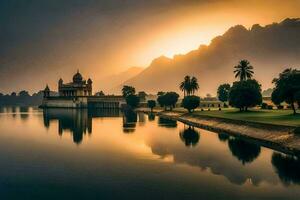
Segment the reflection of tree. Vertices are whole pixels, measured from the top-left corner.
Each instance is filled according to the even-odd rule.
[[[228,144],[229,148],[232,153],[232,155],[239,159],[238,160],[242,161],[243,164],[250,163],[256,159],[259,155],[261,150],[259,145],[254,144],[241,139],[235,138],[233,139],[229,139]]]
[[[137,121],[137,113],[132,110],[126,110],[125,112],[124,110],[123,117],[123,132],[126,133],[131,133],[135,131],[135,129]]]
[[[276,172],[278,175],[283,184],[287,185],[292,184],[300,184],[300,159],[299,157],[286,155],[280,153],[276,153],[274,152],[272,156],[272,163],[276,170]]]
[[[200,135],[199,137],[199,133],[194,129],[195,128],[190,126],[186,129],[185,129],[179,133],[181,140],[186,144],[184,145],[189,146],[191,147],[196,146],[199,141]]]
[[[154,121],[155,119],[155,115],[153,113],[149,113],[148,116],[148,120],[150,121]]]
[[[225,133],[218,133],[218,137],[220,141],[225,142],[228,140],[229,140],[229,135]]]
[[[177,127],[177,121],[173,120],[160,117],[159,117],[158,121],[158,125],[162,127],[173,128]]]
[[[28,114],[29,108],[30,107],[25,107],[21,106],[20,109],[20,116],[21,120],[27,120],[29,115],[28,116],[29,112]]]

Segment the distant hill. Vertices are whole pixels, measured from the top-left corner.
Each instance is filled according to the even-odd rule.
[[[144,90],[147,92],[155,93],[161,90],[163,91],[172,90],[178,91],[178,85],[185,75],[194,75],[199,79],[200,85],[200,94],[203,95],[210,93],[215,94],[219,84],[227,82],[230,83],[234,82],[233,68],[240,59],[248,59],[254,67],[255,74],[254,78],[261,82],[264,89],[272,87],[271,81],[279,72],[288,67],[300,67],[300,19],[286,19],[280,23],[274,23],[263,27],[257,24],[253,25],[248,31],[243,25],[238,25],[231,28],[221,36],[214,38],[208,46],[201,45],[199,49],[192,51],[184,55],[178,55],[171,59],[163,56],[155,59],[145,70],[121,84],[119,86],[126,84],[135,86],[137,90]]]
[[[140,67],[131,67],[126,70],[117,74],[111,75],[112,76],[108,76],[99,81],[101,83],[105,83],[106,87],[102,88],[102,89],[106,94],[107,92],[114,93],[120,93],[119,89],[118,89],[120,84],[121,84],[127,80],[137,75],[141,72],[142,72],[144,68]]]

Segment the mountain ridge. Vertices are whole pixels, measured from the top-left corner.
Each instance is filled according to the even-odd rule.
[[[147,92],[154,93],[161,90],[166,91],[173,90],[179,92],[178,85],[185,75],[195,76],[199,79],[200,87],[200,95],[204,95],[207,93],[211,93],[215,94],[219,84],[227,82],[230,83],[234,82],[233,67],[242,59],[248,59],[253,66],[255,71],[254,78],[262,83],[263,88],[267,88],[272,87],[271,81],[276,76],[285,68],[299,66],[300,62],[300,22],[299,18],[288,18],[279,23],[273,23],[263,27],[258,24],[254,24],[250,29],[246,29],[243,25],[237,25],[230,28],[223,34],[212,39],[210,45],[200,45],[198,49],[193,50],[183,55],[176,55],[172,58],[161,56],[153,60],[150,65],[137,75],[125,81],[119,85],[119,90],[123,84],[135,86],[138,91],[143,90]]]

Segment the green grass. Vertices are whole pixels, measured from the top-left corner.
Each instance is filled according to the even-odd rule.
[[[240,112],[236,109],[225,109],[221,111],[216,110],[206,111],[196,111],[192,114],[198,115],[224,118],[229,119],[243,120],[246,121],[257,122],[264,123],[281,125],[296,126],[300,126],[300,114],[298,113],[297,115],[293,115],[291,110],[264,110],[254,109],[247,112]]]

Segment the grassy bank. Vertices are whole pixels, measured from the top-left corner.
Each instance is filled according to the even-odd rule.
[[[205,116],[222,118],[236,120],[241,120],[246,121],[263,123],[279,125],[292,126],[300,126],[300,114],[294,115],[293,115],[291,110],[268,110],[254,109],[250,110],[247,112],[239,112],[239,110],[231,108],[227,109],[223,109],[222,111],[217,110],[217,109],[209,111],[205,110],[205,111],[196,110],[196,111],[192,113],[192,115],[199,116]],[[183,113],[187,113],[186,109],[181,108],[177,108],[173,111]],[[156,110],[159,111],[161,110]]]
[[[205,111],[197,111],[193,114],[196,115],[201,116],[201,115],[205,116],[218,117],[222,118],[239,120],[264,123],[279,125],[296,126],[300,126],[300,114],[294,115],[293,115],[291,110],[251,110],[247,112],[239,112],[238,110],[234,109],[226,109],[228,110],[217,111],[219,110]]]

